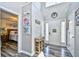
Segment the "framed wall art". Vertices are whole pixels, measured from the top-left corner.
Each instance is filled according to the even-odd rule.
[[[23,17],[23,27],[24,31],[26,34],[30,34],[30,29],[31,31],[30,26],[30,19],[29,15],[30,17],[29,13],[26,13]]]

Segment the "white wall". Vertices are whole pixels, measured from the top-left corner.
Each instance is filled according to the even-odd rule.
[[[74,44],[74,38],[71,37],[74,37],[74,13],[72,12],[73,13],[68,16],[68,20],[72,20],[70,21],[69,22],[69,26],[68,35],[67,46],[73,56],[74,56],[74,47],[75,49]]]
[[[22,41],[21,39],[22,46],[21,44],[22,50],[20,50],[24,53],[29,54],[27,55],[31,55],[32,51],[32,35],[31,37],[32,33],[28,34],[24,31],[23,18],[25,14],[25,13],[29,12],[30,14],[29,16],[32,17],[31,14],[33,13],[31,13],[32,9],[31,6],[32,8],[32,4],[30,2],[30,4],[23,6],[22,11],[22,25],[21,23],[22,27]],[[31,17],[30,20],[32,20]],[[26,15],[26,17],[27,17],[27,16]]]
[[[75,2],[71,3],[68,13],[67,17],[68,15],[68,21],[69,19],[71,23],[72,22],[69,26],[68,35],[68,45],[67,46],[70,51],[73,57],[74,56],[79,56],[79,49],[78,51],[79,47],[78,49],[79,42],[78,41],[76,42],[77,39],[79,39],[78,36],[75,36],[76,32],[75,28],[76,29],[79,29],[75,27],[75,12],[79,7],[79,3],[77,2],[73,3]],[[69,30],[70,30],[70,31],[69,32]],[[69,39],[69,37],[70,37],[70,38]]]
[[[41,6],[40,3],[32,3],[32,50],[34,54],[35,52],[35,43],[34,42],[35,38],[39,37],[43,37],[44,35],[44,24],[42,14],[41,10]],[[35,23],[35,20],[37,20],[41,23],[39,24]]]

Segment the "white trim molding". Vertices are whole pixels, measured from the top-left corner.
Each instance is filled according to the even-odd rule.
[[[18,15],[18,13],[11,10],[5,7],[1,6],[0,7],[1,9],[5,10],[14,14]]]
[[[18,45],[17,43],[18,47],[18,54],[21,50],[21,41],[22,43],[20,35],[21,31],[19,28],[20,28],[21,20],[21,14],[18,14],[18,13],[11,10],[2,6],[0,6],[1,9],[5,10],[14,14],[18,16]]]
[[[30,57],[34,55],[34,53],[30,53],[23,50],[22,50],[18,53],[23,53],[30,56]]]

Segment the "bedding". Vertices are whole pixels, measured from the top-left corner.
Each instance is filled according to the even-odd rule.
[[[18,33],[17,35],[16,31],[11,31],[10,34],[9,39],[12,40],[17,41],[18,39]]]

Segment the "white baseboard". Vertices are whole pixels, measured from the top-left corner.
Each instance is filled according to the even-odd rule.
[[[65,45],[61,45],[60,43],[60,45],[54,44],[44,43],[46,44],[53,45],[57,46],[66,47]]]
[[[32,56],[36,53],[32,53],[31,56]]]
[[[33,53],[29,53],[25,51],[21,50],[23,51],[20,51],[20,53],[23,53],[27,55],[32,56],[35,54]]]

